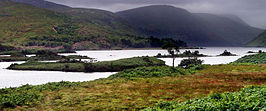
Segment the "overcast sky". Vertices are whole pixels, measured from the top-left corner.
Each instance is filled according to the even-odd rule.
[[[224,14],[234,14],[240,17],[249,24],[253,26],[261,28],[266,29],[266,0],[46,0],[53,2],[66,5],[73,7],[88,8],[93,8],[102,9],[114,12],[144,6],[157,4],[166,5],[170,5],[186,9],[191,12],[196,13],[203,13]]]

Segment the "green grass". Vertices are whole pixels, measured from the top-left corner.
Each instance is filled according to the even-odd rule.
[[[17,106],[33,106],[37,104],[42,102],[46,95],[40,92],[51,91],[57,91],[64,88],[73,88],[79,86],[80,83],[62,82],[58,82],[56,83],[50,83],[43,85],[36,86],[26,85],[22,86],[18,88],[10,88],[0,89],[0,110],[3,110],[3,108],[13,108]]]
[[[57,83],[35,86],[30,86],[0,90],[0,97],[4,97],[5,99],[0,100],[0,106],[5,106],[3,110],[61,110],[65,111],[72,110],[139,110],[154,106],[158,103],[169,101],[174,101],[172,103],[183,104],[181,103],[190,100],[197,106],[195,98],[202,98],[204,99],[196,99],[204,102],[208,102],[203,97],[207,97],[210,93],[214,94],[218,93],[217,97],[224,97],[230,95],[228,99],[232,98],[231,95],[223,92],[234,92],[239,91],[247,85],[264,85],[266,81],[266,66],[253,64],[247,65],[223,65],[205,66],[204,68],[200,68],[191,74],[187,74],[183,75],[182,73],[175,72],[175,76],[171,76],[171,74],[167,74],[161,75],[163,73],[172,73],[173,71],[167,69],[167,67],[163,66],[157,70],[152,71],[153,67],[147,67],[147,70],[154,74],[154,76],[142,76],[142,74],[146,72],[144,67],[126,71],[117,74],[117,77],[113,77],[87,82],[70,83],[66,85],[52,85],[55,84],[60,84],[62,83]],[[139,76],[135,76],[133,80],[120,75],[131,75],[138,69],[142,69]],[[253,99],[250,100],[246,107],[252,107],[253,103]],[[241,93],[243,97],[249,97],[250,92],[246,94]],[[4,104],[8,97],[8,102],[14,105],[6,105]],[[231,101],[238,100],[247,100],[244,98],[236,98]],[[188,72],[194,69],[187,69]],[[254,94],[261,94],[255,91]],[[25,100],[25,102],[20,102],[20,100]],[[30,96],[24,96],[25,93]],[[245,104],[245,101],[239,103]],[[156,71],[160,76],[156,75]],[[215,101],[214,102],[219,103],[219,101]],[[6,93],[5,90],[9,90]],[[18,96],[12,96],[13,94]],[[254,95],[253,97],[258,97]],[[218,94],[223,93],[225,94]]]
[[[266,87],[265,85],[263,86],[247,87],[243,89],[239,92],[229,93],[221,93],[211,94],[210,96],[200,99],[189,100],[189,101],[181,103],[173,102],[163,102],[158,104],[151,108],[148,108],[142,111],[159,111],[166,110],[187,111],[223,111],[227,110],[234,111],[261,111],[266,109],[266,96],[265,98],[266,91]]]
[[[189,74],[193,74],[196,73],[197,70],[199,70],[203,69],[207,67],[206,65],[198,65],[200,66],[195,66],[188,69],[186,69],[178,67],[173,68],[173,67],[166,66],[162,66],[146,67],[139,67],[134,69],[130,69],[119,72],[116,74],[109,77],[110,78],[124,78],[128,79],[141,78],[160,77],[167,77],[165,76],[173,77],[183,75]]]
[[[133,58],[123,59],[112,61],[108,61],[92,63],[88,63],[78,62],[73,63],[55,62],[56,63],[38,62],[30,61],[23,64],[17,65],[19,64],[14,64],[9,67],[9,69],[18,70],[32,70],[51,71],[58,71],[77,72],[112,72],[121,71],[125,69],[136,68],[136,67],[147,66],[161,66],[165,65],[165,62],[161,60],[151,57],[135,57]]]
[[[260,64],[266,64],[266,53],[261,53],[253,55],[248,55],[241,58],[234,62],[232,63],[245,63]]]

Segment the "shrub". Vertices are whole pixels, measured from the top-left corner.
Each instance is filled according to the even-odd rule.
[[[236,111],[261,111],[266,109],[266,100],[265,98],[266,86],[254,86],[252,87],[248,87],[243,89],[239,92],[229,93],[221,93],[211,94],[210,96],[200,99],[189,100],[189,101],[181,103],[173,102],[165,102],[159,103],[155,106],[152,108],[148,108],[143,111],[157,111],[166,110],[187,111]]]
[[[232,54],[232,53],[226,50],[221,54],[218,56],[238,56],[236,54]]]
[[[129,69],[119,72],[118,73],[111,76],[109,78],[113,79],[116,78],[124,78],[129,79],[138,78],[142,78],[159,77],[171,76],[172,77],[182,75],[188,74],[192,74],[196,73],[196,71],[204,69],[206,65],[199,65],[197,66],[191,67],[187,69],[186,69],[179,67],[160,66],[146,67],[140,67],[133,69]]]
[[[186,68],[192,65],[201,65],[203,62],[203,60],[200,60],[196,58],[192,59],[183,59],[179,65],[179,66],[183,67],[187,67]]]
[[[52,83],[36,86],[26,85],[16,88],[12,88],[0,89],[0,110],[4,108],[12,108],[18,106],[33,106],[39,102],[43,101],[43,100],[45,96],[42,92],[47,91],[52,91],[59,90],[63,88],[70,88],[75,87],[80,85],[80,83],[65,82],[61,81],[63,82]]]
[[[11,46],[1,45],[0,43],[0,52],[4,51],[8,51],[15,50],[15,48]]]

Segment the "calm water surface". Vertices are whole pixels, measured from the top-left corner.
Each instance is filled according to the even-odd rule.
[[[102,73],[79,73],[67,72],[45,71],[15,71],[4,69],[6,68],[13,63],[9,62],[3,62],[1,63],[0,64],[0,88],[11,87],[15,87],[27,84],[35,85],[44,84],[50,82],[69,81],[73,82],[84,81],[88,81],[97,79],[101,78],[105,78],[113,74],[115,74],[110,72]],[[107,61],[120,59],[124,58],[128,58],[140,56],[154,56],[158,54],[159,53],[163,54],[167,54],[167,50],[104,50],[102,51],[79,51],[78,50],[76,54],[61,54],[64,55],[79,55],[88,56],[94,58],[95,58],[99,61]],[[194,51],[197,50],[201,53],[206,55],[215,56],[220,54],[225,50],[227,50],[233,53],[238,55],[239,56],[223,57],[203,57],[199,59],[203,59],[205,64],[226,64],[234,61],[243,56],[248,55],[246,51],[256,51],[261,50],[266,51],[266,48],[259,48],[237,47],[208,47],[210,48],[202,49],[194,49],[190,51]],[[166,65],[171,65],[173,61],[169,58],[162,58],[162,60],[166,61]],[[177,58],[175,62],[176,65],[180,63],[180,61],[185,58]],[[186,50],[181,50],[181,52],[185,51]],[[18,63],[24,63],[22,62],[15,62]]]

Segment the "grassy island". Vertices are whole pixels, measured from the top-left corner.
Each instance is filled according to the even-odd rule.
[[[31,70],[50,71],[57,71],[76,72],[114,72],[121,71],[125,69],[134,68],[144,66],[164,66],[165,64],[165,62],[161,60],[151,57],[135,57],[133,58],[123,59],[112,61],[107,61],[92,63],[88,63],[80,61],[68,61],[60,62],[62,61],[56,62],[42,62],[30,61],[23,64],[15,64],[11,65],[8,69],[17,70]]]

